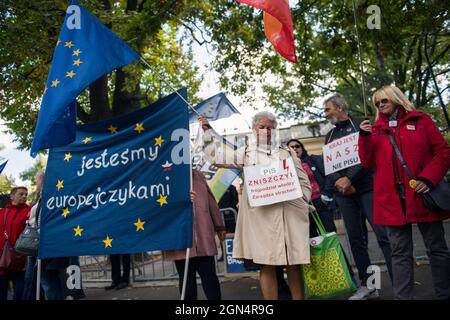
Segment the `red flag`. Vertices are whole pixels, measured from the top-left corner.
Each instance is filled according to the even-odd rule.
[[[279,54],[289,61],[297,64],[297,59],[295,51],[293,28],[292,19],[290,10],[288,0],[237,0],[237,1],[260,9],[264,11],[264,27],[265,35]]]

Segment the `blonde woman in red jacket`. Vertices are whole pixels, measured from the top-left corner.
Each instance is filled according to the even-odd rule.
[[[10,199],[12,200],[7,204],[5,208],[0,209],[0,254],[3,249],[5,241],[4,231],[6,231],[9,241],[14,248],[17,239],[24,229],[26,221],[28,218],[31,207],[26,204],[28,192],[27,188],[23,187],[16,187],[11,190]],[[24,257],[22,269],[15,272],[8,272],[0,269],[0,300],[7,300],[8,286],[9,282],[12,281],[14,290],[13,299],[16,300],[22,300],[23,286],[24,286],[25,266],[26,260]]]
[[[426,246],[430,262],[436,297],[440,299],[450,299],[450,254],[446,241],[442,221],[450,217],[450,212],[439,214],[426,209],[419,194],[428,192],[441,181],[450,167],[450,148],[428,114],[417,111],[401,90],[394,86],[386,86],[373,93],[373,102],[377,109],[376,121],[372,126],[368,119],[360,124],[359,155],[363,167],[370,168],[375,166],[374,183],[374,223],[385,225],[392,250],[392,259],[394,294],[396,299],[414,299],[414,263],[412,233],[412,224],[417,223]],[[394,138],[416,183],[409,183],[410,179],[397,157],[388,135]]]

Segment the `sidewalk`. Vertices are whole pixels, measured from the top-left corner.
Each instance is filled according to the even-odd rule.
[[[85,288],[86,300],[179,300],[180,296],[178,286],[178,281],[159,281],[157,282],[136,282],[133,286],[117,291],[118,290],[106,291],[101,288]],[[415,287],[417,299],[431,300],[435,298],[432,283],[430,267],[427,260],[422,258],[426,255],[424,244],[417,226],[413,226],[414,252],[416,258],[415,275],[416,286]],[[257,277],[247,277],[234,279],[221,277],[221,282],[222,296],[223,300],[262,300],[263,298]],[[388,300],[393,299],[393,294],[389,278],[387,272],[382,272],[380,296],[377,300]],[[369,253],[373,262],[377,262],[383,259],[381,252],[377,245],[373,232],[369,232]],[[444,226],[446,231],[447,239],[450,237],[450,221],[445,221]],[[198,295],[200,300],[206,300],[200,284],[198,287]],[[338,300],[344,300],[348,297],[342,297]],[[343,248],[347,251],[345,243]]]

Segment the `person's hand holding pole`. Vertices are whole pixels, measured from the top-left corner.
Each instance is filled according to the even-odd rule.
[[[371,120],[365,120],[361,122],[360,127],[361,130],[371,133],[372,131],[372,125],[370,121]]]

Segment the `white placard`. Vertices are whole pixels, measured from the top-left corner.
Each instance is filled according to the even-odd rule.
[[[327,175],[355,165],[360,164],[360,161],[358,153],[358,143],[359,133],[354,133],[333,141],[323,147],[323,156],[325,171],[325,175]]]
[[[292,157],[281,160],[275,160],[270,163],[270,165],[253,165],[244,167],[244,182],[246,186],[250,206],[255,207],[267,205],[285,201],[293,200],[299,198],[303,195]]]

